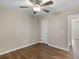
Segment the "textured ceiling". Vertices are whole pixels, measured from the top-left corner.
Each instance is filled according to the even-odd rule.
[[[52,12],[60,11],[69,10],[74,8],[79,7],[79,0],[53,0],[54,4],[52,6],[48,7],[51,11]],[[23,5],[27,5],[31,6],[32,4],[27,1],[29,0],[0,0],[0,5],[2,5],[9,8],[14,9],[18,9],[19,11],[20,7],[19,9],[18,6]],[[31,14],[32,12],[32,8],[28,9],[21,9],[22,10],[27,12]],[[41,11],[40,14],[46,14],[46,13]],[[47,0],[43,0],[43,2],[49,1]]]

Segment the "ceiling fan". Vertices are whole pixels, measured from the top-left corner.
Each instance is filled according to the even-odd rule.
[[[42,0],[29,0],[32,4],[34,6],[18,6],[21,8],[28,8],[32,7],[32,8],[34,12],[35,15],[38,11],[39,13],[41,9],[42,10],[47,13],[50,12],[48,9],[44,8],[45,7],[53,4],[53,1],[51,0],[47,2],[43,3],[42,4]]]

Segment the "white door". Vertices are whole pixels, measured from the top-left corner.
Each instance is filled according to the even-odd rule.
[[[48,20],[46,18],[45,20],[41,20],[41,42],[44,43],[48,43]]]

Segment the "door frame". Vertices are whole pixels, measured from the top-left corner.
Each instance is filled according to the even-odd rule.
[[[74,17],[78,16],[79,18],[79,14],[76,14],[68,16],[68,49],[70,52],[70,46],[72,46],[72,23],[73,17]]]
[[[70,46],[72,46],[72,27],[71,29],[72,25],[72,18],[71,20],[72,15],[68,16],[68,49],[70,52]]]

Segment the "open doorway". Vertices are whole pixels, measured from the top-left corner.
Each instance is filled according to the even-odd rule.
[[[73,15],[69,16],[69,18],[68,23],[69,21],[68,26],[68,39],[69,51],[71,46],[72,47],[72,51],[73,53],[74,59],[79,59],[79,15]]]

